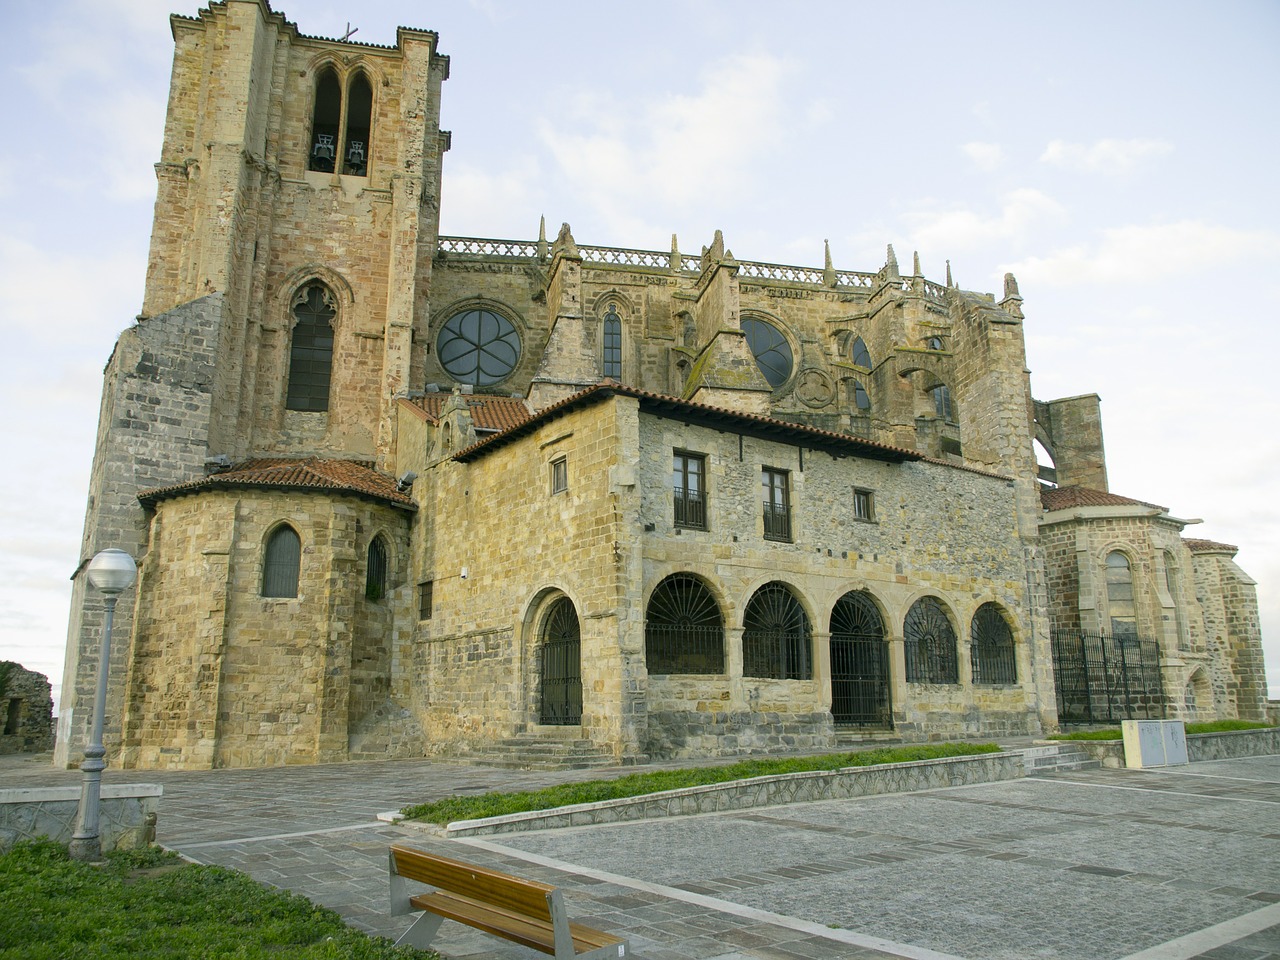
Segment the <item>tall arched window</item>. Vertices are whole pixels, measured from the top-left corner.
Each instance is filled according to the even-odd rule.
[[[622,376],[622,332],[621,321],[614,304],[610,303],[603,319],[603,376],[620,381]]]
[[[326,67],[317,75],[312,125],[312,142],[307,169],[323,172],[331,172],[335,170],[339,147],[338,138],[341,115],[341,88],[336,72],[332,67]]]
[[[371,147],[372,87],[363,71],[357,71],[352,78],[348,89],[342,172],[347,175],[365,176]]]
[[[1131,567],[1128,557],[1120,551],[1113,551],[1106,556],[1106,580],[1109,624],[1111,635],[1119,639],[1135,638],[1137,634],[1134,596]]]
[[[850,383],[852,396],[855,408],[861,413],[867,413],[871,408],[871,400],[863,384],[858,379],[853,379]]]
[[[929,393],[937,416],[949,422],[954,422],[954,411],[949,387],[944,384],[940,384],[930,389]]]
[[[1016,665],[1015,650],[1012,632],[998,605],[990,602],[981,605],[976,612],[971,623],[971,661],[973,684],[1010,684],[1016,682]]]
[[[850,353],[852,362],[857,365],[871,370],[872,364],[868,349],[862,337],[858,336],[854,341],[851,347]]]
[[[332,322],[336,314],[333,296],[323,284],[313,283],[300,290],[294,300],[293,313],[295,322],[292,337],[288,389],[286,405],[288,410],[309,411],[328,411],[334,334]]]
[[[282,524],[273,531],[267,541],[264,556],[263,573],[261,593],[262,597],[283,598],[295,598],[298,593],[299,573],[301,549],[299,535],[287,524]]]
[[[384,538],[380,534],[371,540],[367,552],[365,597],[371,601],[379,601],[386,595],[387,587],[388,561],[388,554]]]
[[[743,670],[746,677],[807,680],[812,678],[811,635],[810,624],[803,608],[790,589],[784,584],[776,581],[764,585],[753,594],[744,613],[743,628]]]
[[[950,620],[939,600],[926,596],[916,601],[907,613],[903,629],[907,682],[941,684],[958,683],[957,639]]]
[[[650,598],[646,611],[646,666],[651,675],[674,674],[719,674],[725,672],[723,620],[716,600],[704,583],[693,575],[681,573],[669,576],[659,583]]]

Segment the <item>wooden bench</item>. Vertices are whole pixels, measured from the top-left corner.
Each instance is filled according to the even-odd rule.
[[[451,919],[553,956],[559,960],[594,960],[629,956],[628,941],[582,925],[568,922],[561,891],[554,887],[404,846],[392,845],[389,850],[391,915],[395,916],[417,911],[424,911],[396,942],[426,949],[445,919]],[[406,879],[426,884],[435,889],[415,895],[408,894]]]

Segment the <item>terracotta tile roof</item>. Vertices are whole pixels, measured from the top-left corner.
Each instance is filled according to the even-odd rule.
[[[694,402],[624,386],[612,380],[605,380],[542,410],[503,432],[483,439],[455,455],[454,460],[465,462],[475,459],[524,435],[543,423],[575,409],[619,395],[638,399],[647,411],[690,422],[732,427],[754,435],[796,443],[804,441],[813,448],[834,448],[889,462],[918,461],[925,458],[916,451],[836,432]]]
[[[1064,487],[1041,487],[1041,503],[1046,511],[1052,511],[1091,506],[1139,506],[1167,512],[1167,508],[1155,504],[1081,486],[1068,486]]]
[[[1233,554],[1238,552],[1239,546],[1202,539],[1185,538],[1183,541],[1193,553],[1210,552],[1230,552]]]
[[[482,431],[504,431],[516,426],[533,415],[523,398],[471,394],[465,397],[475,429]],[[437,422],[443,407],[450,397],[450,393],[429,393],[422,396],[410,398],[408,402],[422,409],[430,421]]]
[[[225,471],[183,483],[139,492],[138,498],[145,506],[153,506],[157,501],[218,489],[250,488],[303,490],[341,493],[385,501],[397,506],[416,510],[416,505],[411,497],[397,490],[395,479],[377,472],[368,462],[313,458],[260,458],[240,462]]]

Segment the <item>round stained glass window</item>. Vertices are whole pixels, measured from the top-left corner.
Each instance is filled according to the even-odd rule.
[[[518,333],[510,321],[498,314],[485,309],[473,309],[456,314],[443,325],[437,340],[437,351],[441,365],[457,381],[478,386],[493,384],[504,379],[513,372],[521,357],[521,341]]]
[[[745,334],[750,348],[759,367],[772,388],[777,389],[790,378],[793,368],[793,357],[791,348],[784,335],[772,324],[756,318],[749,317],[741,319],[741,328]]]

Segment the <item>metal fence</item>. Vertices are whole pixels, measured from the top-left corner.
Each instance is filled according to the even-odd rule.
[[[1164,719],[1165,703],[1160,674],[1158,645],[1155,641],[1073,632],[1055,632],[1051,639],[1059,721],[1071,723],[1090,723],[1113,722],[1126,719]]]

